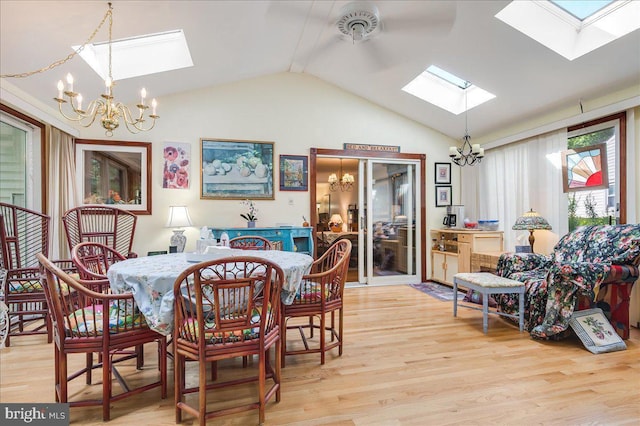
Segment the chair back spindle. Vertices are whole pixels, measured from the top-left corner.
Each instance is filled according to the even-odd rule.
[[[138,257],[132,250],[137,219],[136,215],[128,211],[111,206],[103,205],[88,205],[74,208],[67,211],[62,218],[70,250],[81,242],[93,242],[100,243],[111,248],[126,257]]]

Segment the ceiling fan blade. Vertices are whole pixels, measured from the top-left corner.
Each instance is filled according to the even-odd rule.
[[[446,36],[451,30],[456,21],[457,11],[456,2],[425,2],[425,12],[420,14],[404,15],[398,14],[390,10],[388,14],[382,15],[382,24],[384,32],[393,32],[408,31],[415,32],[419,31],[432,36]]]

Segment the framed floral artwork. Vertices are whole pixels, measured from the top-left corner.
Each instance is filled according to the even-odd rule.
[[[608,181],[606,144],[601,144],[567,150],[561,153],[563,180],[563,193],[586,190],[603,189],[608,188]]]
[[[452,188],[451,184],[446,186],[435,186],[436,192],[436,207],[439,207],[452,205]]]
[[[308,156],[284,155],[280,155],[280,191],[308,191]]]
[[[201,199],[274,199],[274,142],[240,140],[203,139],[201,141]]]
[[[436,184],[451,184],[451,163],[435,163],[435,175],[434,180]]]
[[[165,142],[163,152],[164,165],[163,169],[162,188],[173,189],[188,189],[190,181],[190,166],[191,162],[190,153],[190,144],[186,143],[169,142]]]

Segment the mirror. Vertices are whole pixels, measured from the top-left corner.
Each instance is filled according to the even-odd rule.
[[[112,204],[137,214],[151,214],[151,143],[114,141],[108,140],[85,140],[77,139],[76,144],[76,177],[78,189],[81,193],[82,204]]]

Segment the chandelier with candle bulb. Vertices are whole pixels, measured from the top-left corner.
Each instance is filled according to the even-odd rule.
[[[72,74],[67,74],[66,79],[67,83],[66,88],[61,79],[57,84],[58,96],[54,98],[58,103],[60,113],[68,120],[77,122],[84,127],[88,127],[98,120],[106,132],[106,136],[112,136],[115,129],[123,122],[128,130],[132,133],[151,130],[154,126],[157,118],[157,103],[155,97],[151,102],[151,106],[146,103],[147,92],[143,87],[140,93],[140,103],[136,105],[137,111],[135,115],[124,103],[114,101],[113,89],[114,83],[112,76],[112,39],[113,9],[110,1],[105,17],[98,28],[94,31],[94,35],[108,17],[109,22],[108,47],[108,76],[105,80],[105,92],[100,98],[92,100],[87,106],[86,110],[82,108],[83,98],[81,94],[74,92],[74,80]],[[68,112],[64,113],[63,104],[69,104]],[[80,47],[76,53],[83,49],[87,43]],[[147,112],[151,108],[150,114]]]
[[[331,173],[328,178],[329,187],[330,191],[334,192],[339,189],[344,192],[348,192],[352,190],[354,185],[355,179],[353,175],[349,173],[342,173],[342,158],[340,161],[340,174],[341,178],[339,179],[336,173]]]
[[[468,129],[468,102],[467,104],[468,89],[472,84],[468,82],[465,82],[465,134],[463,138],[463,142],[461,147],[452,146],[449,150],[449,156],[456,165],[461,166],[469,165],[472,166],[478,163],[479,164],[484,156],[484,148],[481,148],[479,144],[471,144],[470,140],[471,140]]]

